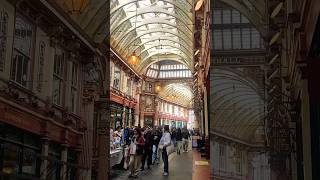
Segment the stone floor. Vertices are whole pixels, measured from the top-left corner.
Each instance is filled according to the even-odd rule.
[[[169,157],[169,176],[163,176],[163,164],[161,163],[158,165],[153,165],[151,170],[146,169],[146,170],[139,172],[139,176],[135,179],[144,180],[192,180],[193,168],[193,153],[194,152],[190,151],[187,153],[183,153],[180,155],[175,154],[177,153],[172,153]],[[111,177],[112,180],[119,180],[128,179],[129,171],[119,170],[112,170]]]

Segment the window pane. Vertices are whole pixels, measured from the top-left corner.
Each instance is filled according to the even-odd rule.
[[[252,28],[252,48],[260,48],[260,38],[261,40],[260,35],[259,33],[256,29]]]
[[[223,32],[223,39],[224,49],[231,49],[231,30],[229,29],[225,29]]]
[[[241,23],[249,23],[249,20],[243,15],[241,15]]]
[[[37,165],[37,161],[36,152],[34,150],[28,149],[24,149],[23,152],[23,156],[22,169],[22,173],[24,173],[32,175],[36,175]]]
[[[217,9],[215,9],[213,13],[213,24],[221,24],[221,10]]]
[[[233,40],[233,49],[240,49],[241,47],[241,40],[240,33],[240,29],[232,29],[232,33],[233,37],[232,36]]]
[[[223,10],[223,24],[230,24],[231,22],[231,11],[229,10]]]
[[[232,23],[240,23],[240,15],[239,11],[235,10],[232,10]]]
[[[33,31],[32,24],[27,21],[19,16],[16,16],[15,28],[14,47],[17,49],[22,53],[30,58],[32,46],[32,39]]]
[[[250,30],[249,28],[246,28],[242,29],[242,48],[247,49],[251,48],[250,47]]]
[[[19,152],[20,150],[18,146],[12,144],[6,143],[4,145],[3,153],[3,157],[2,172],[3,172],[7,174],[15,174],[19,172]]]
[[[213,34],[214,48],[215,49],[222,49],[222,34],[221,30],[214,30]]]

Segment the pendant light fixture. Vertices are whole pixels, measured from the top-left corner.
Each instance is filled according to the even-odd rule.
[[[133,66],[136,66],[140,60],[140,57],[136,55],[136,53],[134,50],[132,53],[128,58],[128,63]],[[135,23],[135,31],[137,31],[136,27],[138,26],[136,26],[137,22],[137,15],[138,1],[136,1],[136,14],[135,18],[136,16]],[[135,44],[134,45],[135,47]]]

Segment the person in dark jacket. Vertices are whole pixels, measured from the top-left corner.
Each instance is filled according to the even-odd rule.
[[[153,154],[153,165],[155,162],[159,162],[158,159],[159,161],[158,147],[160,140],[161,136],[162,138],[162,133],[160,127],[158,128],[154,128],[153,133],[154,134],[153,137],[153,147],[154,145],[153,151],[154,149]]]
[[[153,134],[152,134],[150,129],[148,128],[145,132],[144,136],[145,140],[145,147],[144,145],[145,149],[144,154],[142,158],[142,163],[141,170],[144,170],[145,164],[146,159],[147,161],[147,166],[149,170],[150,168],[151,163],[152,165],[152,156],[153,140],[153,136],[154,138]]]
[[[176,146],[176,130],[177,129],[173,128],[171,134],[171,138],[174,145],[175,148]]]
[[[177,150],[176,150],[178,155],[180,155],[181,151],[182,143],[182,133],[180,128],[177,129],[176,138],[177,146]]]
[[[183,145],[183,152],[188,152],[188,142],[189,144],[190,135],[188,129],[185,127],[182,131]]]

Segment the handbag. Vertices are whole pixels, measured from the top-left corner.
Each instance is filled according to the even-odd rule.
[[[136,154],[137,149],[137,145],[136,144],[132,142],[129,149],[129,154],[132,155]]]
[[[168,156],[175,151],[175,148],[173,143],[170,144],[170,145],[166,147],[167,154]]]

